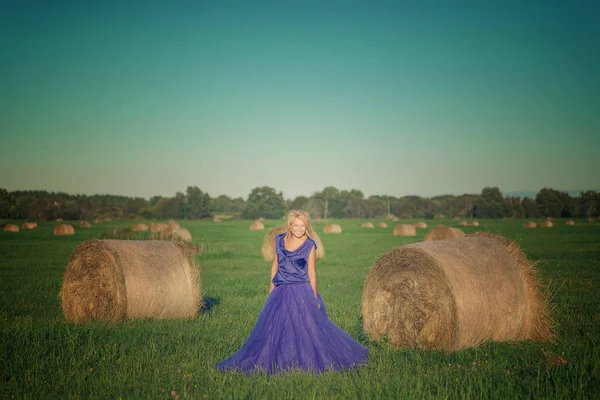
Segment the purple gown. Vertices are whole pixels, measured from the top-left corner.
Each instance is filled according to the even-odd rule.
[[[255,327],[242,347],[230,357],[216,364],[216,368],[220,370],[232,369],[247,372],[258,372],[263,371],[269,374],[284,370],[298,369],[318,373],[330,369],[337,370],[356,367],[368,361],[368,349],[357,342],[348,334],[329,320],[325,311],[325,306],[319,294],[316,300],[308,278],[308,258],[312,248],[317,246],[310,237],[294,251],[287,251],[284,246],[285,233],[276,236],[276,251],[278,263],[278,271],[273,280],[275,287],[267,299],[258,317]]]

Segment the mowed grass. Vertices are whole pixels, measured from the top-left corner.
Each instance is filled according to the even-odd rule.
[[[480,227],[463,227],[464,232],[489,231],[516,240],[531,259],[537,262],[543,283],[550,284],[558,336],[556,343],[487,343],[479,347],[451,353],[413,349],[392,351],[385,343],[368,341],[361,329],[361,296],[366,275],[379,256],[393,247],[423,240],[426,229],[418,229],[416,237],[392,237],[393,223],[387,228],[362,229],[358,220],[339,220],[343,234],[322,234],[323,223],[314,224],[325,246],[326,258],[317,262],[318,285],[331,319],[352,336],[370,348],[369,364],[355,371],[326,373],[318,376],[298,372],[279,376],[251,375],[217,372],[212,366],[238,349],[249,334],[268,294],[270,263],[263,261],[260,250],[266,231],[248,231],[249,221],[182,221],[181,225],[191,231],[195,242],[204,244],[204,253],[196,258],[201,268],[202,292],[206,304],[196,319],[163,321],[144,320],[76,325],[66,322],[62,316],[58,295],[67,261],[77,245],[92,237],[103,237],[110,228],[130,226],[133,222],[115,221],[77,230],[75,236],[53,237],[53,223],[43,223],[35,230],[16,233],[0,232],[0,395],[4,398],[173,398],[171,391],[184,398],[234,399],[257,398],[366,398],[594,398],[600,390],[600,225],[576,220],[576,226],[565,226],[559,220],[552,229],[523,229],[523,220],[481,221]],[[439,222],[456,227],[456,221],[427,221],[430,227]],[[265,221],[266,229],[279,225],[282,221]]]

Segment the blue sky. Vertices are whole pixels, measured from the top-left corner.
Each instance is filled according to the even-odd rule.
[[[600,145],[600,10],[597,2],[398,2],[273,1],[267,2],[55,2],[16,2],[1,7],[0,22],[0,186],[9,190],[36,189],[90,194],[107,193],[146,197],[157,195],[171,196],[193,184],[213,196],[247,197],[252,188],[267,185],[282,191],[286,198],[311,194],[329,185],[373,194],[434,196],[444,194],[479,193],[484,186],[498,186],[503,192],[534,191],[546,186],[562,190],[600,188],[598,152]]]

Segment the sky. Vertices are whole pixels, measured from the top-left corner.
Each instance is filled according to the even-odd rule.
[[[486,2],[472,1],[288,1],[138,1],[57,1],[4,1],[0,15],[0,187],[9,190],[43,190],[82,194],[115,194],[148,198],[155,195],[170,196],[193,185],[214,196],[246,197],[254,187],[271,186],[290,199],[334,186],[341,190],[359,189],[366,195],[431,195],[479,193],[484,186],[498,186],[502,192],[536,191],[544,187],[563,190],[600,189],[600,3],[593,1]]]

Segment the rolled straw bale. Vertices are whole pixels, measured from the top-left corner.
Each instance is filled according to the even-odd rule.
[[[140,318],[169,319],[193,317],[197,315],[201,300],[199,272],[195,264],[193,255],[188,248],[175,242],[147,240],[99,240],[93,239],[84,242],[76,248],[67,264],[60,295],[64,315],[67,320],[78,323],[94,320],[115,321]]]
[[[56,222],[63,222],[63,219],[62,218],[58,218],[57,217]]]
[[[75,232],[73,226],[66,224],[58,224],[60,225],[55,225],[54,229],[53,234],[57,236],[70,235],[74,235]]]
[[[479,226],[479,222],[477,221],[473,221],[468,225],[471,226]]]
[[[571,226],[575,225],[574,221],[570,220],[567,220],[569,221],[566,221],[565,225]]]
[[[463,221],[460,222],[459,225],[464,226],[469,226],[469,223],[468,222],[463,220]]]
[[[137,223],[139,224],[134,224],[131,229],[133,230],[131,231],[146,231],[148,230],[148,226],[147,225],[142,223]]]
[[[388,227],[387,223],[383,222],[380,222],[376,224],[376,226],[382,228],[386,228]]]
[[[414,226],[416,228],[421,228],[425,229],[427,228],[427,224],[424,222],[416,222],[418,223],[413,223],[412,226]]]
[[[221,217],[219,217],[215,216],[213,219],[214,222],[220,222],[222,221]]]
[[[275,252],[275,237],[280,234],[287,232],[287,228],[284,226],[278,226],[267,231],[262,245],[261,252],[265,261],[273,261],[274,256]],[[325,259],[325,251],[322,243],[318,234],[313,230],[312,240],[313,239],[317,247],[316,252],[316,257],[319,259]]]
[[[102,219],[97,219],[93,222],[96,224],[101,224],[103,222]]]
[[[252,222],[249,227],[250,230],[264,230],[264,224],[261,222],[257,220]]]
[[[91,226],[88,221],[83,220],[81,221],[80,222],[80,228],[91,228]]]
[[[547,312],[547,295],[542,292],[534,268],[515,244],[503,238],[486,235],[469,235],[469,236],[440,241],[421,242],[394,248],[379,258],[368,274],[363,292],[362,316],[364,332],[372,339],[379,340],[385,334],[392,348],[403,348],[416,347],[452,351],[477,345],[487,341],[552,340],[553,334]]]
[[[432,228],[428,231],[424,238],[425,241],[434,241],[454,238],[461,237],[465,236],[464,232],[458,228],[448,227],[440,225]]]
[[[416,231],[415,227],[411,224],[399,224],[394,227],[393,234],[393,236],[416,236]]]
[[[180,226],[175,220],[171,219],[168,221],[168,225],[174,230],[178,228],[180,228]]]
[[[333,233],[337,234],[338,233],[342,233],[342,229],[340,225],[336,224],[326,224],[323,229],[323,232],[327,234],[329,233]]]
[[[535,228],[537,226],[536,222],[532,221],[528,221],[524,223],[523,227],[526,228]]]
[[[7,232],[19,232],[19,227],[16,225],[10,224],[8,224],[4,226],[4,231]]]
[[[37,227],[38,226],[37,222],[26,222],[22,224],[22,229],[33,229]]]
[[[554,222],[547,220],[540,223],[540,228],[549,228],[553,227],[553,223]]]
[[[374,227],[373,223],[369,222],[366,222],[361,225],[362,228],[374,228]]]
[[[149,226],[152,233],[160,233],[165,231],[169,229],[169,225],[164,223],[151,223],[150,226]]]
[[[399,219],[398,217],[392,214],[389,214],[387,218],[394,222],[398,221]]]
[[[181,227],[179,228],[173,229],[173,231],[172,236],[173,234],[174,239],[179,240],[186,242],[191,242],[192,240],[192,236],[190,232],[186,229]]]

